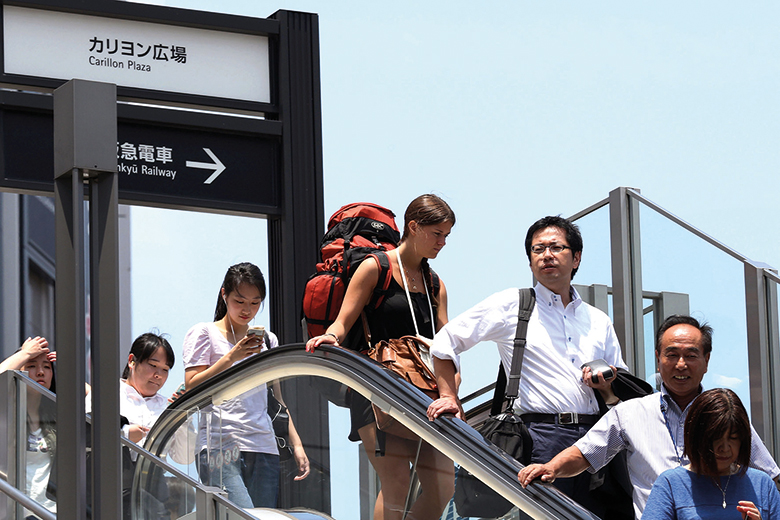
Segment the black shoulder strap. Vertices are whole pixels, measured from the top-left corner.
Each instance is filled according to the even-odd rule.
[[[392,271],[390,261],[387,253],[380,251],[376,251],[368,255],[375,258],[380,268],[379,276],[377,284],[374,289],[372,296],[367,307],[370,309],[375,309],[380,306],[389,288],[390,282],[392,278]]]
[[[535,304],[535,291],[531,288],[519,289],[518,323],[514,340],[513,354],[511,364],[511,373],[509,377],[509,384],[507,384],[507,377],[502,364],[499,362],[498,374],[491,407],[490,415],[496,415],[502,412],[505,399],[512,401],[518,396],[523,357],[526,340],[527,326]]]
[[[431,273],[433,289],[435,295],[438,297],[439,292],[441,283],[438,274],[432,269],[430,269]]]
[[[507,387],[506,397],[510,399],[514,399],[518,396],[519,384],[522,368],[528,323],[535,304],[535,291],[531,288],[519,289],[519,300],[518,323],[514,340],[513,353]]]

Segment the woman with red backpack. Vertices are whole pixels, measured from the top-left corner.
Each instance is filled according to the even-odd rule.
[[[337,317],[324,334],[310,339],[305,347],[310,353],[322,344],[339,346],[364,311],[369,325],[372,343],[414,335],[432,339],[435,333],[448,322],[446,288],[428,265],[428,260],[438,257],[455,222],[455,215],[447,203],[436,195],[428,194],[417,197],[411,202],[404,215],[404,228],[399,247],[387,253],[392,274],[389,288],[378,307],[369,304],[380,277],[381,268],[378,261],[364,261],[357,268],[349,284]],[[410,465],[415,461],[419,447],[416,470],[423,492],[412,505],[406,519],[427,519],[440,517],[454,490],[454,467],[451,460],[426,443],[378,431],[373,410],[368,400],[353,391],[350,409],[351,423],[350,441],[361,440],[367,455],[379,477],[381,484],[374,511],[374,520],[400,520],[403,516],[409,489]],[[377,456],[377,445],[384,436],[384,456]]]

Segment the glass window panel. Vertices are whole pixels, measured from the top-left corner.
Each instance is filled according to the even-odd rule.
[[[583,240],[583,250],[580,266],[571,283],[584,285],[599,284],[611,286],[611,259],[609,213],[609,207],[605,206],[579,219],[575,222],[580,229]]]
[[[27,413],[17,414],[18,449],[17,454],[19,462],[18,487],[28,496],[47,509],[56,513],[56,497],[47,496],[47,487],[49,483],[56,446],[56,402],[48,395],[41,391],[41,387],[36,384],[27,384],[23,381],[18,381],[20,392],[19,404],[25,409]],[[26,518],[33,513],[19,505],[16,514],[24,514],[19,518]]]
[[[726,387],[735,391],[750,411],[745,298],[744,269],[742,263],[643,205],[640,210],[643,290],[656,292],[671,291],[689,295],[690,314],[701,321],[707,321],[713,328],[713,349],[708,371],[702,383],[705,388]],[[652,342],[645,344],[646,351],[653,352],[654,347]]]

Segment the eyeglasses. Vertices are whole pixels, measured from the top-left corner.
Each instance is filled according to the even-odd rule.
[[[548,248],[552,254],[559,254],[567,249],[571,249],[571,247],[564,245],[558,244],[546,245],[540,244],[536,244],[531,247],[531,252],[537,255],[543,254]]]

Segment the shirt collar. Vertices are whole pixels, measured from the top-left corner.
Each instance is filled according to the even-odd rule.
[[[159,392],[154,394],[153,396],[147,397],[142,396],[133,386],[128,383],[126,379],[121,379],[120,377],[120,382],[125,384],[120,385],[120,391],[124,391],[125,395],[132,399],[143,401],[155,400],[160,395]]]
[[[678,411],[678,412],[682,412],[679,407],[679,406],[669,393],[665,386],[666,385],[662,382],[660,390],[663,399],[667,404],[667,406],[674,406],[674,409]],[[703,389],[702,385],[699,385],[697,396],[702,393]],[[694,399],[686,406],[686,410],[689,408],[695,399]]]
[[[553,303],[557,300],[560,301],[560,296],[554,293],[538,281],[534,287],[534,289],[537,299],[547,304]],[[572,284],[570,286],[570,295],[575,309],[582,303],[582,299]]]

